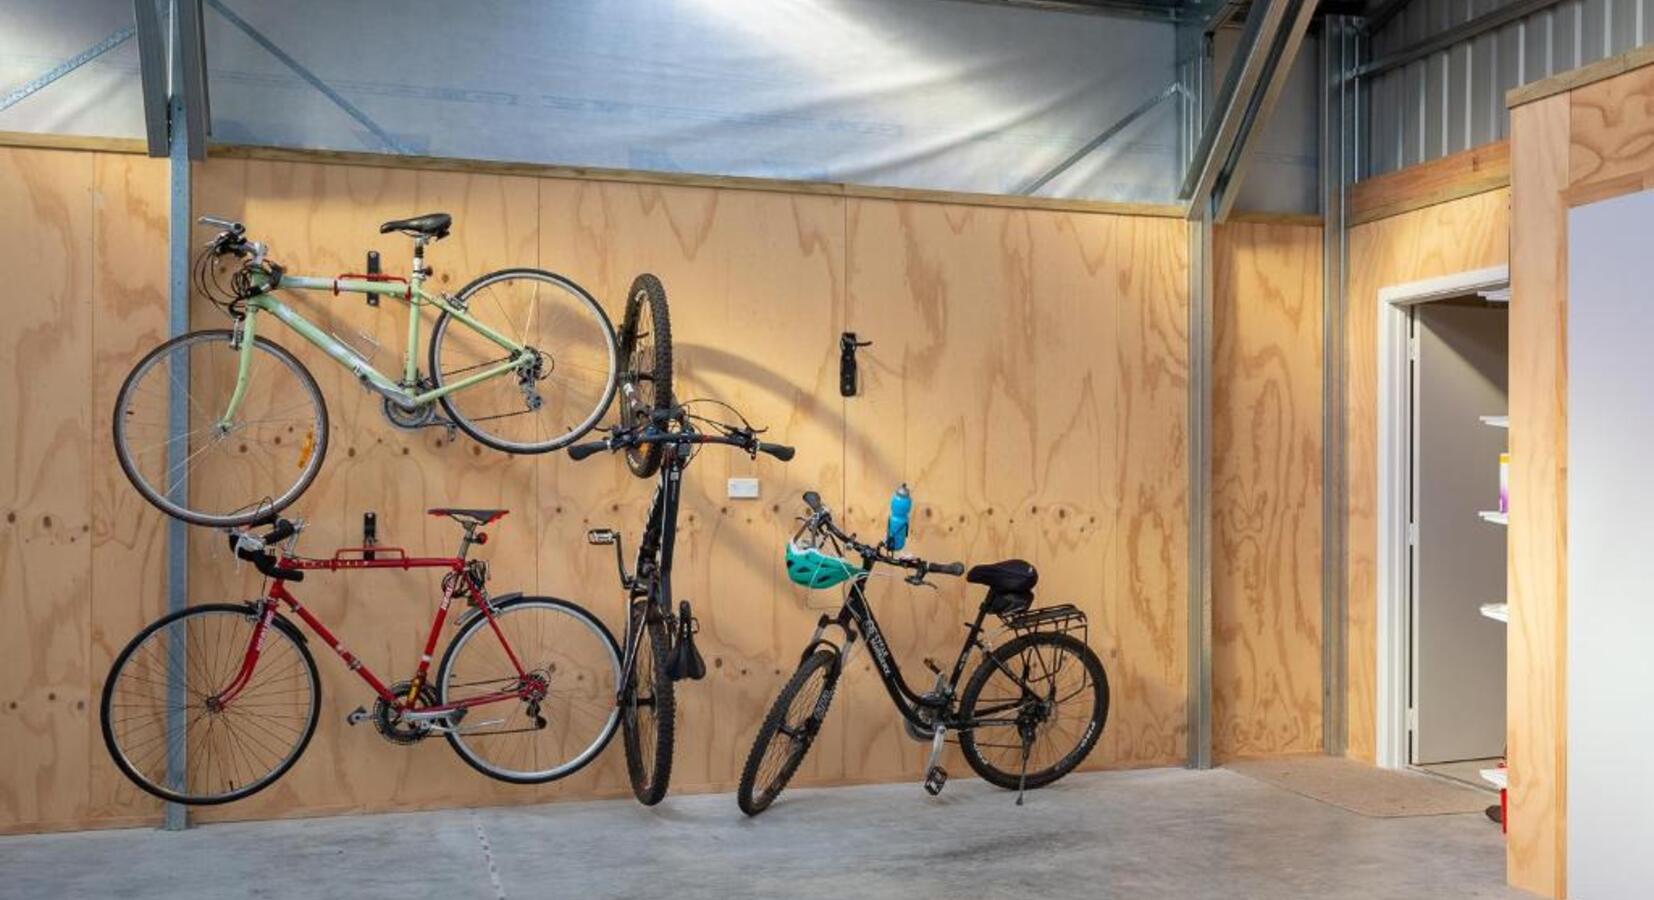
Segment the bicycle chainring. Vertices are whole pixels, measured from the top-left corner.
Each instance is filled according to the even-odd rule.
[[[905,732],[912,740],[923,743],[930,743],[933,739],[932,729],[941,706],[921,705],[915,708],[918,715],[928,728],[922,733],[916,725],[905,717],[901,718]],[[943,698],[939,692],[933,691],[922,695],[922,699],[926,704],[935,703],[939,704]]]
[[[395,427],[405,430],[416,430],[435,425],[447,424],[446,419],[438,414],[438,405],[434,402],[411,409],[401,406],[388,397],[382,399],[382,411],[386,419]],[[435,387],[429,377],[422,377],[412,385],[403,384],[403,388],[411,393],[422,393]]]
[[[372,720],[380,735],[391,744],[408,745],[417,743],[430,735],[432,722],[407,722],[402,720],[399,711],[380,698],[375,700],[371,715]],[[434,689],[427,683],[420,688],[419,703],[421,707],[434,705],[438,702]],[[397,696],[405,696],[411,687],[411,681],[401,681],[389,687],[390,692]]]

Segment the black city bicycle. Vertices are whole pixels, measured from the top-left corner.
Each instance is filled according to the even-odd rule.
[[[628,774],[636,798],[645,805],[658,804],[667,793],[671,770],[675,722],[674,681],[705,677],[705,665],[692,640],[697,627],[688,599],[679,599],[675,612],[671,577],[683,472],[702,444],[722,444],[736,447],[754,456],[762,452],[784,462],[794,457],[793,447],[760,441],[761,430],[742,419],[736,426],[689,413],[686,406],[717,402],[701,400],[640,415],[640,424],[618,426],[605,440],[570,446],[570,457],[578,461],[603,450],[624,451],[635,472],[637,460],[656,458],[657,486],[632,572],[626,571],[619,532],[606,528],[588,531],[589,544],[614,545],[621,586],[627,591],[629,608],[622,648],[621,678],[618,699]]]
[[[806,587],[823,588],[849,580],[847,598],[836,615],[822,615],[795,671],[772,705],[746,761],[736,797],[742,811],[752,817],[768,809],[798,769],[820,730],[847,660],[859,637],[867,644],[880,677],[911,738],[932,743],[924,785],[929,794],[940,794],[948,776],[938,763],[949,732],[955,732],[968,765],[989,784],[1020,791],[1048,785],[1074,770],[1096,746],[1108,717],[1109,691],[1103,664],[1088,645],[1085,613],[1071,605],[1032,609],[1038,571],[1021,559],[965,568],[961,563],[936,564],[891,550],[905,542],[905,525],[892,525],[889,538],[872,546],[839,529],[815,492],[804,493],[809,513],[787,551],[789,577]],[[925,661],[937,677],[933,690],[920,694],[907,685],[879,627],[865,593],[865,583],[878,563],[907,569],[909,585],[926,585],[929,574],[961,575],[988,589],[950,671]],[[983,657],[960,693],[954,692],[973,652]],[[991,613],[1004,627],[986,636],[984,622]],[[862,557],[859,567],[841,557],[847,547]],[[837,643],[826,636],[831,626],[843,635]],[[996,647],[992,640],[1007,631],[1011,639]]]

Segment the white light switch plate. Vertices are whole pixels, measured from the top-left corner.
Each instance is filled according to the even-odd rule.
[[[754,477],[733,477],[728,479],[727,490],[727,496],[731,499],[757,499],[759,495],[759,480]]]

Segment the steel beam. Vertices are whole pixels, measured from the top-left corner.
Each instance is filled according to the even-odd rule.
[[[1032,195],[1042,187],[1118,135],[1131,125],[1168,99],[1178,94],[1183,89],[1180,84],[1173,82],[1160,92],[1146,100],[1050,170],[1028,182],[1016,192],[1022,195]]]
[[[1230,66],[1216,103],[1209,114],[1180,193],[1189,201],[1192,218],[1204,214],[1220,173],[1230,157],[1248,110],[1253,106],[1256,91],[1285,22],[1289,0],[1268,0],[1253,6],[1241,44],[1242,49]]]
[[[182,99],[184,113],[180,119],[175,110],[172,128],[173,141],[183,136],[189,160],[206,160],[208,127],[210,116],[206,82],[207,76],[201,0],[173,0],[172,11],[173,30],[172,57],[172,95]]]
[[[1383,73],[1426,57],[1558,4],[1563,0],[1515,0],[1509,4],[1454,26],[1387,56],[1370,61],[1355,70],[1354,77],[1361,79],[1371,78]]]
[[[1366,15],[1360,27],[1362,32],[1369,35],[1377,32],[1413,1],[1411,0],[1383,0],[1371,14]]]
[[[1271,53],[1261,93],[1252,106],[1248,108],[1229,160],[1223,168],[1216,192],[1217,201],[1214,222],[1220,224],[1228,219],[1253,155],[1256,133],[1269,119],[1288,78],[1317,7],[1317,0],[1296,0],[1298,6],[1283,34]]]
[[[128,26],[114,32],[102,40],[19,87],[0,98],[0,111],[4,111],[45,88],[125,42],[137,32],[135,26]]]
[[[1358,84],[1350,75],[1362,42],[1351,18],[1329,18],[1323,31],[1321,60],[1322,112],[1321,143],[1323,206],[1322,541],[1322,718],[1323,750],[1327,755],[1342,756],[1347,750],[1347,602],[1345,350],[1345,320],[1347,280],[1347,203],[1350,186],[1356,179],[1359,131]]]
[[[1187,575],[1188,604],[1187,767],[1204,770],[1213,766],[1212,741],[1212,602],[1211,553],[1211,466],[1213,333],[1212,328],[1213,260],[1212,202],[1208,200],[1192,213],[1189,224],[1188,383],[1188,542]]]
[[[133,0],[135,23],[138,44],[147,151],[150,157],[162,157],[168,155],[168,118],[166,38],[154,0]]]
[[[169,102],[169,336],[178,336],[189,331],[191,192],[190,104],[186,95],[189,76],[188,52],[178,52],[193,45],[179,9],[193,0],[172,0],[172,90]],[[182,625],[169,638],[166,694],[167,700],[167,783],[176,790],[187,779],[187,640],[179,637]],[[188,524],[176,518],[168,518],[166,536],[167,612],[177,612],[188,606]],[[169,399],[169,423],[168,471],[182,468],[189,451],[187,441],[179,440],[189,432],[188,361],[183,372],[173,374]],[[178,803],[164,804],[163,829],[182,830],[188,826],[187,808]],[[187,473],[168,488],[180,501],[188,496]]]

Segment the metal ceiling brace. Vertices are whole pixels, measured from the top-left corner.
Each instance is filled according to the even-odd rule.
[[[1355,70],[1354,77],[1361,79],[1369,78],[1418,60],[1556,5],[1563,0],[1515,0],[1509,4],[1439,32],[1425,40],[1417,42],[1398,52],[1370,61]]]
[[[404,154],[408,152],[391,134],[375,122],[364,112],[328,85],[296,59],[287,53],[261,32],[226,6],[221,0],[206,0],[218,14],[282,63],[304,81],[323,95],[369,132],[382,144],[384,149],[397,154]]]
[[[128,26],[114,32],[102,40],[0,98],[0,111],[6,110],[122,44],[136,33],[136,27]]]
[[[1132,124],[1168,99],[1181,93],[1184,89],[1181,84],[1174,82],[1158,93],[1150,97],[1050,170],[1027,183],[1016,192],[1021,195],[1032,195],[1045,185],[1121,133]]]
[[[1230,157],[1221,173],[1216,193],[1217,201],[1214,223],[1222,223],[1228,219],[1256,147],[1256,133],[1269,119],[1289,76],[1317,6],[1316,0],[1297,0],[1297,9],[1276,46],[1272,50],[1261,93],[1252,106],[1247,109],[1243,124]]]
[[[1232,152],[1248,110],[1252,107],[1258,85],[1264,78],[1269,58],[1284,25],[1289,0],[1268,0],[1255,4],[1248,18],[1241,45],[1242,51],[1231,64],[1215,103],[1209,114],[1180,192],[1189,202],[1189,217],[1195,220],[1206,213],[1205,206],[1213,194],[1219,175]]]
[[[162,157],[168,155],[168,114],[167,39],[162,27],[155,0],[133,0],[139,54],[140,72],[147,152],[150,157]]]

